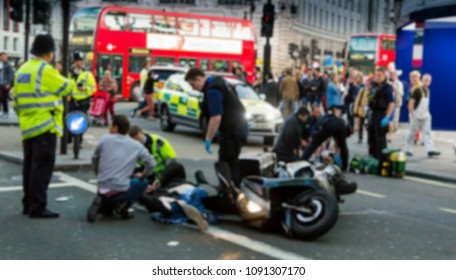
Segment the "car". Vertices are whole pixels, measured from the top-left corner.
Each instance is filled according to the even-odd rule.
[[[203,95],[201,92],[192,89],[190,85],[185,81],[183,74],[174,74],[166,81],[162,90],[157,93],[155,101],[157,103],[160,119],[160,126],[163,131],[171,132],[175,130],[176,125],[183,125],[199,129],[204,137],[206,132],[207,126],[206,120],[201,118],[200,113],[200,105]],[[251,86],[244,82],[235,79],[225,78],[225,80],[228,84],[238,95],[246,110],[245,118],[248,120],[250,129],[249,135],[264,137],[264,145],[272,145],[284,121],[280,111],[264,100],[265,95],[258,95]]]

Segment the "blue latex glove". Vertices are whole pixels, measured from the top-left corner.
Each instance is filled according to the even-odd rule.
[[[340,155],[336,155],[335,154],[334,159],[335,164],[339,166],[340,167],[342,167],[342,160]]]
[[[384,117],[381,121],[381,127],[387,127],[389,123],[389,117]]]
[[[205,150],[206,150],[208,154],[212,154],[211,145],[212,147],[212,141],[210,140],[205,140]]]

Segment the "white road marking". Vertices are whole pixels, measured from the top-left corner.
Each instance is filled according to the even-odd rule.
[[[21,191],[20,190],[24,189],[23,188],[22,186],[6,186],[4,187],[0,187],[0,192]],[[69,187],[73,186],[73,185],[67,182],[62,182],[64,183],[53,183],[48,186],[51,188],[56,188]]]
[[[97,179],[90,179],[88,182],[91,184],[97,184]]]
[[[456,214],[456,210],[447,208],[440,208],[438,209],[444,212],[446,212],[452,214]]]
[[[368,196],[370,196],[378,198],[385,198],[386,196],[384,195],[372,192],[371,192],[360,190],[359,189],[355,192],[357,193]]]
[[[269,256],[276,259],[287,260],[295,259],[306,260],[311,259],[306,257],[283,250],[265,243],[253,240],[245,236],[227,231],[211,225],[206,233],[213,236],[253,251]],[[59,178],[64,181],[73,186],[78,187],[93,193],[96,193],[97,187],[91,184],[71,176],[62,172],[55,172],[54,174],[61,177]]]
[[[368,209],[363,211],[345,212],[341,212],[340,215],[343,216],[349,216],[366,215],[374,214],[379,215],[384,215],[388,213],[386,211],[378,210]]]
[[[95,193],[97,192],[97,188],[96,186],[76,178],[62,172],[55,172],[53,173],[61,178],[59,179],[75,186],[90,192]]]
[[[407,180],[418,182],[426,184],[434,185],[436,186],[448,188],[452,189],[456,189],[456,185],[455,184],[447,183],[436,181],[424,179],[413,177],[405,176],[404,178]]]

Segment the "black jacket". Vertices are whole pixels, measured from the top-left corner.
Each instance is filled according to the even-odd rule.
[[[310,97],[313,98],[322,98],[325,92],[325,83],[322,77],[321,76],[317,78],[313,78],[310,83]]]
[[[295,150],[300,148],[301,144],[301,139],[303,139],[304,132],[308,130],[311,124],[301,122],[295,113],[289,117],[285,123],[279,136],[276,144],[274,149],[279,159],[284,157],[289,158],[297,157],[293,152]]]

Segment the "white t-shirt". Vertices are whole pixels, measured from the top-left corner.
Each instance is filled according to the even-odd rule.
[[[420,101],[420,102],[414,113],[416,119],[423,120],[429,118],[430,114],[429,113],[429,109],[430,99],[429,100],[430,93],[428,89],[428,94],[426,96],[425,91],[420,88],[420,89],[422,95]]]

